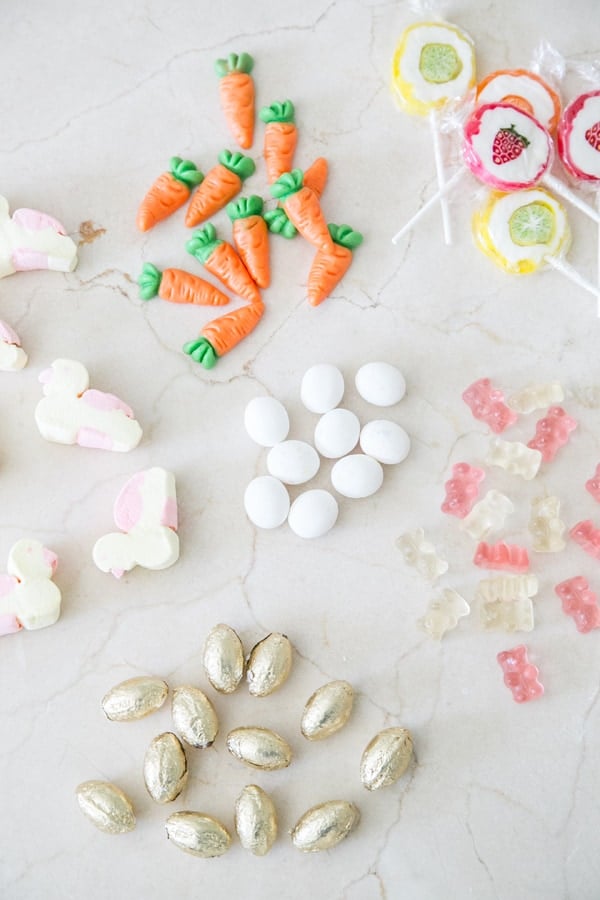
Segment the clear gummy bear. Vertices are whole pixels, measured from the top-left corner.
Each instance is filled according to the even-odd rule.
[[[566,529],[566,525],[560,517],[560,501],[558,497],[552,495],[532,500],[531,509],[531,515],[528,527],[533,539],[533,550],[537,552],[558,552],[564,549],[566,545],[563,535]]]
[[[511,500],[503,494],[495,489],[490,489],[479,502],[474,505],[470,513],[466,516],[461,524],[461,528],[475,540],[482,540],[489,532],[501,530],[504,525],[507,516],[515,509]]]
[[[532,449],[521,442],[515,441],[506,441],[499,438],[492,438],[485,462],[489,465],[501,467],[510,474],[518,475],[527,480],[532,480],[538,473],[542,460],[542,453],[536,449]]]
[[[417,621],[420,628],[436,640],[440,640],[446,632],[457,627],[460,618],[469,615],[470,607],[466,600],[459,593],[452,589],[447,588],[442,591],[440,595],[432,600],[424,617]]]
[[[396,545],[402,553],[406,563],[417,570],[422,577],[430,582],[434,582],[448,570],[449,566],[446,560],[438,556],[433,544],[426,540],[424,531],[421,527],[412,532],[407,532],[399,536],[396,541]]]

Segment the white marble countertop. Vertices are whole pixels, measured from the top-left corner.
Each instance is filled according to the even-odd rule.
[[[559,495],[566,524],[600,516],[584,485],[600,460],[598,338],[594,299],[552,271],[519,277],[500,271],[472,245],[470,217],[482,194],[471,178],[451,202],[455,246],[445,247],[437,210],[395,248],[390,236],[436,188],[428,126],[397,111],[388,88],[391,54],[402,28],[416,19],[407,3],[309,0],[299,5],[260,0],[217,4],[150,0],[128,4],[36,0],[1,6],[2,59],[0,189],[14,208],[32,206],[57,216],[79,244],[79,267],[71,274],[23,272],[0,282],[1,317],[17,330],[30,357],[25,370],[0,377],[1,454],[0,572],[14,541],[29,535],[57,552],[64,611],[54,627],[5,637],[0,653],[2,810],[0,893],[5,900],[208,897],[460,900],[591,900],[600,894],[599,834],[600,632],[581,635],[562,610],[553,585],[578,573],[600,590],[599,565],[571,542],[560,554],[533,554],[532,569],[541,581],[532,633],[482,632],[476,609],[438,644],[415,624],[438,587],[455,587],[471,602],[481,572],[471,565],[473,544],[439,508],[452,462],[483,462],[490,434],[460,400],[466,385],[486,375],[508,394],[532,382],[559,380],[565,388],[565,408],[580,423],[567,448],[530,483],[491,470],[486,483],[510,494],[516,506],[503,538],[528,543],[529,500],[545,492]],[[200,272],[183,248],[187,233],[180,214],[144,236],[135,230],[135,211],[143,193],[173,153],[193,159],[204,169],[230,141],[218,104],[214,59],[243,49],[254,55],[258,105],[291,97],[297,108],[300,167],[324,154],[332,166],[322,205],[330,221],[351,223],[366,236],[342,285],[318,310],[307,306],[304,286],[313,251],[302,241],[272,240],[273,285],[264,293],[265,318],[248,339],[208,372],[180,352],[213,312],[139,300],[136,279],[143,261]],[[387,468],[383,489],[367,501],[341,500],[338,525],[319,541],[301,541],[285,526],[271,532],[255,530],[244,515],[242,496],[248,480],[265,470],[265,452],[250,442],[242,425],[244,407],[253,396],[276,395],[291,412],[291,437],[309,438],[316,419],[299,404],[300,375],[314,362],[336,363],[347,378],[346,402],[365,422],[372,413],[352,387],[357,366],[376,358],[397,364],[407,377],[407,396],[389,415],[409,430],[414,446],[405,464]],[[171,684],[207,684],[200,659],[204,638],[218,621],[236,628],[248,648],[271,630],[288,633],[296,651],[292,676],[278,694],[259,702],[242,689],[230,697],[214,697],[222,732],[212,750],[190,752],[191,783],[173,808],[209,811],[233,830],[233,802],[244,783],[257,782],[271,793],[279,810],[280,836],[268,857],[255,859],[236,842],[223,859],[197,860],[168,844],[163,825],[168,812],[146,796],[140,768],[150,738],[172,727],[168,708],[136,724],[107,722],[99,702],[110,686],[131,676],[153,672]],[[542,37],[568,58],[600,58],[595,0],[564,4],[463,1],[444,12],[475,38],[479,73],[528,65]],[[128,476],[154,464],[169,468],[178,479],[180,562],[161,573],[135,569],[118,581],[94,567],[90,549],[112,526],[112,502]],[[145,432],[139,447],[126,455],[46,443],[33,423],[41,370],[61,356],[85,362],[94,387],[117,394],[132,406]],[[363,813],[358,831],[330,853],[302,855],[291,846],[287,833],[303,810],[333,796],[354,801]],[[417,765],[395,786],[370,795],[358,780],[359,755],[373,734],[394,724],[413,732]],[[297,731],[301,709],[314,688],[331,679],[348,679],[358,691],[355,712],[346,729],[322,744],[307,744]],[[80,816],[73,790],[88,778],[115,781],[132,797],[139,824],[128,836],[106,837]],[[254,774],[228,755],[223,737],[231,727],[255,723],[273,727],[289,737],[296,756],[289,770]],[[523,641],[540,672],[546,695],[530,704],[515,705],[494,657]],[[394,540],[421,526],[451,565],[434,590],[405,565]],[[595,278],[596,232],[579,212],[569,212],[574,238],[570,261],[589,278]],[[266,193],[258,125],[252,191]],[[503,436],[526,440],[534,433],[535,412]],[[572,76],[562,87],[565,101],[587,87]],[[327,488],[329,463],[315,481]]]

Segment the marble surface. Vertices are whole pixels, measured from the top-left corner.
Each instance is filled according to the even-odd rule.
[[[581,636],[561,609],[553,585],[581,573],[600,590],[599,565],[571,542],[561,554],[533,556],[532,569],[540,579],[534,632],[514,635],[481,631],[476,610],[438,644],[416,627],[435,591],[404,564],[394,540],[421,525],[451,565],[438,587],[455,587],[470,601],[481,573],[472,566],[473,543],[439,509],[451,462],[483,462],[490,434],[460,400],[465,386],[486,375],[509,394],[531,382],[559,380],[566,390],[565,407],[580,423],[568,447],[531,484],[491,469],[486,483],[510,494],[516,506],[502,537],[528,543],[529,500],[543,493],[559,495],[566,524],[600,515],[584,484],[600,459],[598,329],[593,298],[552,271],[516,278],[498,269],[472,245],[469,219],[483,192],[470,178],[451,201],[455,246],[444,247],[437,210],[396,247],[389,238],[436,187],[428,126],[397,111],[388,90],[390,58],[401,29],[416,18],[408,3],[306,0],[302,4],[160,2],[33,2],[1,5],[2,59],[0,189],[13,207],[32,206],[56,215],[79,244],[80,265],[73,274],[22,273],[0,282],[1,317],[17,329],[30,358],[26,370],[0,377],[1,561],[21,536],[35,537],[57,552],[64,613],[55,627],[2,639],[0,744],[2,829],[0,893],[5,900],[63,900],[203,896],[263,898],[462,900],[586,900],[598,897],[600,631]],[[361,228],[366,238],[340,288],[317,310],[306,305],[304,284],[313,253],[303,241],[272,240],[273,284],[264,294],[265,318],[249,338],[208,373],[180,352],[213,313],[140,300],[135,280],[144,261],[193,269],[181,213],[146,236],[135,231],[135,210],[144,191],[175,152],[207,168],[229,140],[218,104],[213,59],[243,49],[254,55],[258,104],[292,97],[299,120],[298,166],[326,155],[332,170],[322,203],[328,219]],[[339,522],[327,537],[306,543],[284,526],[270,533],[252,528],[242,509],[243,490],[252,476],[265,472],[265,452],[250,442],[242,427],[244,405],[254,396],[276,395],[290,410],[292,437],[310,439],[316,419],[299,404],[300,375],[314,362],[335,362],[346,376],[346,403],[365,421],[374,414],[352,387],[357,367],[376,358],[400,365],[408,383],[407,397],[388,414],[412,434],[412,453],[404,464],[386,469],[383,490],[367,501],[341,501]],[[191,784],[173,807],[205,810],[233,828],[233,802],[244,783],[257,782],[272,794],[280,814],[280,838],[267,858],[257,860],[235,843],[226,857],[206,862],[181,853],[164,837],[166,814],[145,794],[140,765],[151,737],[172,727],[168,708],[137,724],[110,724],[99,706],[106,690],[125,678],[144,673],[207,687],[200,654],[207,633],[219,621],[236,628],[247,648],[271,630],[285,631],[296,649],[292,676],[278,694],[256,701],[244,690],[216,701],[222,732],[212,750],[190,752]],[[465,1],[443,11],[475,38],[479,72],[528,65],[542,37],[570,59],[600,56],[594,0],[562,4]],[[182,556],[173,568],[156,573],[136,569],[118,581],[94,568],[91,546],[112,527],[113,499],[131,473],[160,464],[177,476]],[[94,387],[118,394],[132,406],[145,432],[138,449],[122,455],[45,443],[33,423],[41,370],[58,357],[78,358],[88,367]],[[357,833],[329,854],[303,855],[291,847],[287,833],[303,810],[333,796],[355,801],[363,816]],[[361,750],[376,731],[400,723],[414,733],[417,764],[398,785],[369,795],[357,777]],[[357,688],[356,710],[346,729],[322,744],[307,744],[297,730],[302,706],[319,684],[343,677]],[[113,780],[132,796],[139,822],[134,833],[116,838],[100,834],[80,815],[73,790],[88,778]],[[246,770],[228,755],[222,735],[235,726],[254,723],[273,727],[289,738],[296,757],[288,770],[266,775]],[[519,707],[503,684],[495,654],[524,640],[546,688],[544,698]],[[572,264],[594,279],[597,233],[580,213],[572,212]],[[258,125],[252,191],[266,193]],[[527,440],[533,433],[536,413],[523,418],[505,437]],[[572,75],[561,86],[567,100],[587,86]],[[314,483],[327,488],[331,465],[326,463]]]

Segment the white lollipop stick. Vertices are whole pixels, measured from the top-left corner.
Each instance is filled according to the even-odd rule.
[[[555,256],[547,256],[544,260],[546,263],[565,276],[575,284],[587,291],[598,298],[598,286],[587,280],[577,272],[577,270],[563,259]]]
[[[443,188],[440,189],[427,201],[423,205],[413,216],[392,238],[392,243],[396,244],[428,211],[454,188],[469,170],[465,167],[460,167],[449,180],[445,182]]]
[[[600,319],[600,226],[597,233],[598,235],[597,258],[597,287],[598,293],[597,297],[598,301],[597,306],[597,315]],[[596,205],[598,213],[600,214],[600,188],[596,192]]]
[[[598,225],[600,225],[600,213],[580,198],[561,181],[551,174],[546,174],[539,180],[553,191],[564,199],[568,201],[574,206],[589,217]]]
[[[438,119],[435,108],[432,108],[429,114],[429,120],[432,139],[438,186],[442,191],[446,182],[446,174],[442,156]],[[449,205],[445,197],[441,197],[440,201],[445,245],[450,245],[453,243],[449,209]]]

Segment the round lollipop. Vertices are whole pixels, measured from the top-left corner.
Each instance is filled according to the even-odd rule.
[[[428,117],[432,136],[438,186],[442,191],[446,182],[440,142],[440,135],[437,114],[440,108],[450,101],[462,98],[475,83],[475,61],[473,40],[456,26],[441,22],[421,22],[409,26],[402,34],[394,54],[392,68],[392,90],[401,108],[409,114]],[[451,232],[448,205],[444,197],[440,197],[445,243],[451,244]]]
[[[477,246],[500,267],[513,274],[526,274],[534,272],[546,265],[552,266],[576,284],[595,295],[597,289],[563,259],[572,241],[565,209],[549,192],[539,187],[508,194],[491,192],[485,204],[473,217],[473,233]]]
[[[556,131],[560,115],[561,107],[559,95],[537,74],[524,69],[498,70],[487,75],[477,86],[476,101],[477,105],[496,103],[507,104],[527,112],[552,134]]]
[[[558,128],[557,139],[558,152],[564,167],[572,177],[596,185],[596,205],[600,213],[600,138],[600,89],[579,96],[568,105],[564,112]],[[597,257],[598,261],[598,304],[597,313],[600,318],[600,232]]]

